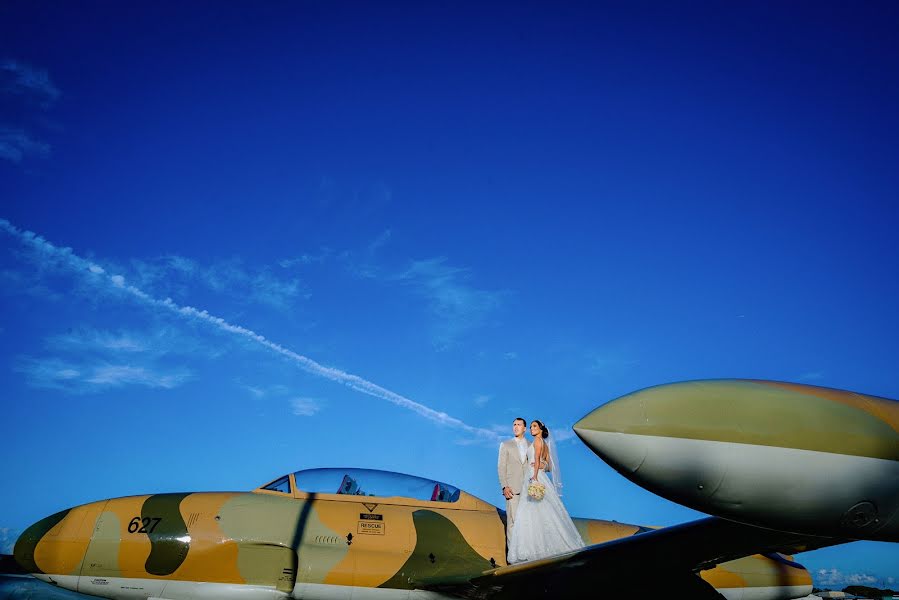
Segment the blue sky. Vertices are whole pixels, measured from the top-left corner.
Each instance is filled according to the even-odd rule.
[[[62,508],[106,497],[150,492],[249,489],[297,468],[348,465],[393,470],[441,479],[497,504],[496,443],[515,417],[542,418],[560,438],[568,509],[575,515],[650,525],[670,525],[700,515],[647,493],[617,475],[571,435],[570,424],[611,398],[651,385],[697,378],[746,377],[805,382],[899,399],[897,202],[899,145],[899,7],[892,3],[568,3],[369,3],[313,2],[146,4],[14,2],[0,4],[0,257],[0,366],[7,459],[1,464],[0,543],[8,544],[28,524]],[[899,545],[861,542],[797,556],[823,585],[898,585]]]

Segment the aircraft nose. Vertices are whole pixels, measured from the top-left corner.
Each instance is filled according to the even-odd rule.
[[[37,574],[45,572],[38,565],[36,559],[38,544],[46,537],[56,537],[51,534],[57,534],[64,520],[70,511],[66,509],[38,521],[30,526],[20,535],[15,544],[13,554],[16,562],[27,573]]]

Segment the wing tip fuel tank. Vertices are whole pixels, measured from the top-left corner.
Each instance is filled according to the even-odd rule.
[[[697,510],[764,527],[784,528],[806,534],[892,541],[899,539],[899,402],[837,389],[782,382],[742,379],[723,379],[680,382],[651,387],[617,398],[593,410],[574,425],[575,432],[592,451],[627,478],[650,491]]]

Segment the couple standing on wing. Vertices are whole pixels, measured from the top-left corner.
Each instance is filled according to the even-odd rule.
[[[549,430],[540,420],[531,421],[530,432],[534,442],[528,444],[524,436],[526,421],[517,417],[513,422],[513,439],[505,441],[500,445],[498,468],[499,479],[506,502],[508,560],[509,564],[560,554],[582,548],[585,544],[560,499],[561,478],[557,456],[549,437]],[[546,473],[552,473],[552,480]]]

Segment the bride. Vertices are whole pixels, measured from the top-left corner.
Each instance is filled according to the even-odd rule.
[[[536,420],[531,423],[530,432],[534,440],[527,450],[527,474],[531,476],[524,483],[508,542],[508,563],[511,564],[564,553],[582,548],[584,544],[573,522],[561,501],[557,487],[561,487],[557,458],[549,440],[549,429],[541,422]],[[529,494],[529,488],[536,483],[542,484],[544,488],[542,499]],[[553,479],[549,478],[546,471],[553,473]]]

